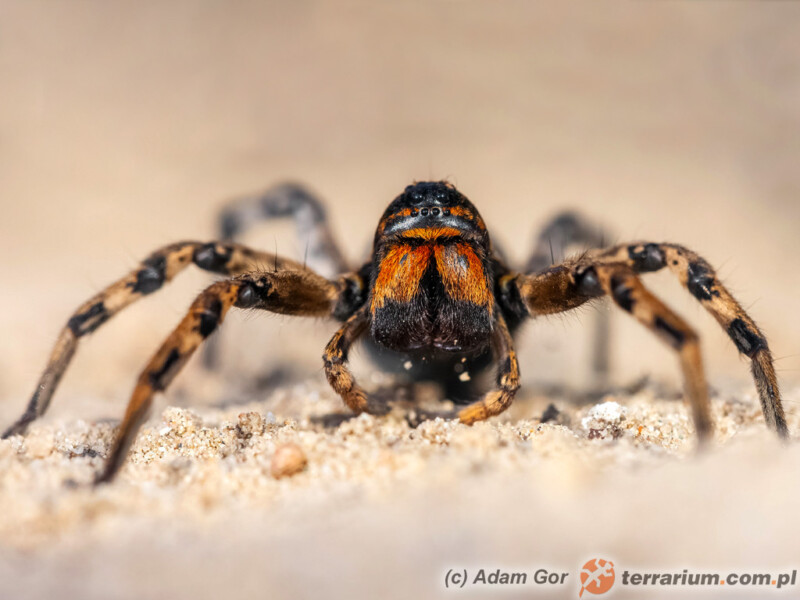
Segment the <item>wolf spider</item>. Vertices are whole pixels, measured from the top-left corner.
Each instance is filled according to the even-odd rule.
[[[466,425],[498,415],[509,407],[521,382],[512,335],[525,319],[567,311],[607,295],[677,352],[699,441],[707,441],[713,429],[698,337],[693,328],[645,288],[638,275],[667,267],[724,328],[740,352],[749,358],[766,423],[783,438],[789,437],[770,351],[764,335],[717,278],[711,266],[690,249],[671,243],[634,242],[603,248],[600,236],[576,215],[565,212],[543,230],[524,273],[513,271],[493,248],[484,222],[473,204],[448,182],[421,182],[410,185],[389,205],[379,222],[369,262],[350,272],[332,237],[321,204],[302,187],[286,184],[234,203],[221,213],[221,241],[207,243],[188,241],[165,246],[148,256],[139,267],[80,306],[62,331],[25,413],[2,436],[23,434],[30,423],[43,414],[80,341],[129,304],[159,289],[190,264],[224,276],[196,297],[187,314],[143,370],[134,389],[115,442],[97,482],[111,481],[121,466],[156,393],[164,391],[201,344],[217,329],[230,308],[263,310],[286,315],[331,317],[341,324],[323,352],[324,370],[331,386],[355,414],[369,410],[368,397],[346,366],[350,347],[363,336],[385,366],[411,364],[414,378],[440,380],[451,399],[469,402],[450,415]],[[245,247],[233,240],[258,219],[293,216],[301,235],[309,240],[307,261],[334,278],[325,278],[304,264]],[[458,372],[478,372],[494,362],[499,366],[496,388],[477,398]],[[551,241],[560,249],[579,242],[592,248],[579,256],[554,260]]]

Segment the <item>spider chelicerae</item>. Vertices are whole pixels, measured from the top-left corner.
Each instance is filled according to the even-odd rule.
[[[463,406],[448,415],[467,425],[490,418],[508,409],[521,382],[512,334],[526,319],[568,311],[607,295],[677,352],[698,438],[707,441],[713,429],[698,336],[686,322],[650,293],[638,275],[667,267],[724,328],[740,352],[749,358],[766,423],[784,439],[788,432],[770,351],[763,333],[716,277],[713,268],[694,252],[677,244],[638,242],[603,248],[600,233],[575,214],[564,212],[543,229],[524,272],[512,270],[492,244],[484,222],[474,205],[448,182],[420,182],[408,186],[387,208],[377,226],[371,258],[355,271],[350,270],[336,244],[320,202],[302,187],[286,183],[259,195],[234,202],[221,213],[219,242],[186,241],[168,245],[149,255],[139,267],[80,306],[61,333],[26,411],[2,436],[23,434],[30,423],[43,414],[80,341],[129,304],[157,290],[191,264],[224,277],[199,294],[184,318],[141,372],[113,446],[97,482],[110,481],[120,468],[156,393],[164,391],[197,349],[219,327],[230,308],[263,310],[286,315],[329,317],[342,323],[323,352],[324,369],[329,383],[354,413],[370,411],[370,401],[347,367],[348,351],[360,337],[373,348],[383,366],[404,365],[417,380],[436,380],[443,384],[448,397]],[[258,219],[293,216],[302,237],[308,240],[307,263],[303,264],[247,247],[233,240]],[[494,363],[499,366],[495,388],[479,396],[461,374],[481,372]],[[591,248],[578,256],[556,260],[552,250],[578,244]]]

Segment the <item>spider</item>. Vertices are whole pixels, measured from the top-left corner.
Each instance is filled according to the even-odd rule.
[[[258,309],[286,315],[331,317],[341,324],[323,352],[324,369],[328,382],[354,414],[371,410],[367,395],[348,370],[348,352],[362,336],[385,366],[413,364],[412,375],[418,379],[437,379],[461,406],[449,415],[468,425],[500,414],[509,407],[520,385],[520,373],[512,336],[524,320],[571,310],[606,295],[671,347],[678,355],[699,442],[707,441],[713,429],[698,337],[693,328],[645,288],[638,274],[669,268],[689,292],[716,318],[742,354],[749,358],[766,423],[783,438],[789,437],[770,351],[763,333],[716,277],[713,267],[691,250],[672,243],[635,242],[602,248],[602,239],[577,214],[564,213],[544,228],[525,272],[513,271],[492,244],[485,224],[474,205],[449,182],[420,182],[410,185],[391,202],[378,223],[370,261],[350,272],[329,228],[321,203],[302,187],[288,183],[230,204],[220,217],[220,240],[208,243],[185,241],[166,246],[149,255],[139,267],[80,306],[64,327],[24,414],[2,436],[23,434],[30,423],[44,414],[79,342],[128,305],[156,291],[191,264],[224,277],[199,294],[186,315],[145,367],[135,386],[113,446],[96,482],[109,482],[119,470],[156,393],[164,391],[195,352],[220,325],[230,309]],[[252,249],[233,240],[256,220],[283,216],[293,217],[302,236],[309,240],[307,261],[317,268]],[[493,362],[498,365],[496,387],[477,398],[459,373],[485,371]],[[551,256],[553,239],[561,249],[577,242],[591,247],[581,255],[567,258]]]

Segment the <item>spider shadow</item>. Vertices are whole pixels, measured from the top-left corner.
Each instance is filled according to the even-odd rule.
[[[655,389],[661,397],[680,400],[683,394],[672,389],[666,389],[646,375],[626,384],[611,386],[602,386],[580,390],[562,384],[540,385],[526,385],[531,394],[550,399],[547,406],[540,416],[541,422],[557,421],[562,417],[556,405],[561,402],[574,406],[584,406],[594,404],[609,396],[631,396],[648,388]],[[396,409],[402,410],[406,422],[414,429],[424,422],[438,418],[451,419],[457,416],[454,410],[433,411],[420,408],[418,404],[421,396],[419,383],[404,381],[397,381],[384,384],[369,392],[367,414],[383,417]],[[212,404],[213,408],[223,409],[252,402],[253,398],[274,392],[282,387],[299,384],[307,379],[308,374],[284,365],[276,367],[260,376],[253,377],[245,388]],[[328,430],[335,429],[360,415],[347,410],[342,410],[308,417],[310,423]],[[439,397],[445,398],[443,389]]]
[[[368,396],[368,404],[367,413],[376,416],[384,416],[390,413],[396,405],[414,403],[417,399],[416,387],[414,383],[398,382],[390,384],[383,385],[371,391]],[[349,412],[338,412],[312,416],[309,419],[312,424],[319,425],[326,429],[334,429],[346,422],[360,415]]]
[[[245,386],[208,405],[216,409],[224,409],[251,403],[255,398],[264,397],[282,388],[303,383],[308,380],[309,373],[285,365],[277,366],[264,374],[251,378]],[[400,381],[388,383],[370,391],[368,395],[368,407],[365,412],[370,415],[381,416],[387,415],[398,405],[413,407],[418,400],[417,383]],[[334,429],[346,422],[360,415],[347,410],[309,416],[309,421],[326,429]]]
[[[627,396],[636,394],[648,388],[657,388],[664,397],[672,397],[681,398],[670,391],[660,389],[657,383],[652,380],[649,375],[644,375],[626,384],[597,386],[587,389],[580,390],[561,384],[549,384],[528,386],[531,391],[537,395],[566,400],[569,404],[580,406],[596,403],[608,396]]]

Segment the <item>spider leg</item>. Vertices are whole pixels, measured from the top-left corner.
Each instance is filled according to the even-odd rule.
[[[575,212],[567,211],[555,216],[549,223],[544,226],[537,237],[533,251],[526,265],[526,272],[537,272],[564,261],[568,250],[572,247],[579,246],[585,249],[600,248],[604,246],[606,239],[602,229]]]
[[[309,271],[249,272],[233,279],[216,282],[199,295],[184,318],[167,339],[142,371],[131,397],[116,440],[103,470],[96,483],[111,481],[122,464],[141,424],[146,419],[154,395],[165,390],[205,339],[218,328],[230,308],[259,309],[286,315],[311,316],[331,316],[338,303],[340,286]]]
[[[497,377],[498,388],[485,394],[483,398],[459,410],[457,414],[459,419],[462,423],[469,424],[488,419],[505,411],[511,404],[516,393],[520,386],[519,366],[511,335],[505,320],[498,309],[492,339],[500,368]]]
[[[606,268],[623,266],[634,273],[648,273],[667,267],[674,273],[685,288],[710,312],[731,338],[739,351],[751,360],[751,369],[767,425],[784,438],[789,436],[772,359],[766,338],[752,319],[719,280],[709,263],[689,249],[678,245],[639,242],[591,252],[540,273],[529,275],[509,274],[500,279],[500,300],[503,307],[517,318],[562,312],[576,307],[607,292],[603,287],[601,274]],[[673,319],[666,319],[667,325],[677,326]],[[682,327],[678,327],[679,332],[686,334]]]
[[[610,265],[598,265],[595,269],[599,282],[606,294],[612,297],[618,306],[633,316],[666,343],[678,352],[681,368],[683,373],[687,398],[691,407],[696,430],[701,444],[709,439],[713,430],[707,386],[700,349],[699,339],[695,331],[679,316],[664,304],[647,289],[629,266],[612,264]]]
[[[334,277],[347,271],[348,265],[331,231],[324,206],[312,193],[302,186],[291,183],[283,183],[270,188],[264,192],[234,200],[221,210],[218,222],[221,239],[233,241],[259,221],[289,217],[295,222],[298,238],[307,244],[306,264],[314,271],[326,277]]]
[[[565,211],[557,215],[543,227],[536,239],[534,248],[526,266],[526,272],[530,273],[542,271],[556,264],[563,262],[570,248],[579,247],[584,250],[604,247],[607,240],[605,233],[601,227],[590,221],[578,213],[571,211]],[[610,313],[604,306],[596,313],[592,338],[592,369],[595,384],[599,389],[607,386],[610,369]]]
[[[368,404],[367,396],[363,389],[358,385],[352,373],[347,367],[348,352],[353,343],[363,334],[368,324],[368,313],[366,305],[348,319],[344,324],[334,335],[326,347],[323,356],[325,373],[331,387],[340,395],[347,406],[354,412],[358,414],[367,410]]]
[[[207,243],[187,241],[168,245],[152,253],[134,270],[96,295],[79,307],[71,317],[57,339],[47,364],[25,411],[20,418],[3,433],[2,438],[24,433],[30,423],[44,414],[61,379],[69,365],[81,339],[94,331],[123,309],[141,298],[158,290],[189,265],[194,264],[202,269],[216,273],[235,275],[260,266],[272,266],[277,269],[303,270],[302,264],[255,251],[235,243]]]
[[[740,352],[751,360],[751,370],[759,395],[761,405],[767,424],[783,438],[788,438],[789,434],[781,399],[772,357],[766,338],[753,320],[719,280],[714,270],[708,262],[690,249],[674,244],[660,244],[644,242],[614,246],[598,253],[596,260],[607,262],[623,261],[639,272],[656,271],[666,266],[678,278],[680,282],[722,326]]]
[[[318,198],[303,186],[292,183],[283,183],[272,187],[263,192],[235,199],[222,208],[218,216],[218,230],[221,239],[228,241],[238,240],[245,232],[262,221],[288,217],[294,221],[298,237],[306,246],[304,262],[310,269],[326,277],[334,277],[348,270],[348,265],[330,228],[325,208]],[[217,335],[204,345],[201,357],[205,368],[212,370],[219,364],[221,337]]]
[[[568,310],[604,294],[612,297],[616,304],[630,314],[678,352],[685,383],[687,398],[692,408],[695,426],[701,443],[707,441],[713,429],[698,337],[692,328],[681,318],[648,291],[629,265],[618,263],[591,265],[585,263],[577,268],[557,267],[546,274],[524,280],[520,288],[527,299],[531,314],[551,314],[559,311],[558,304]]]

